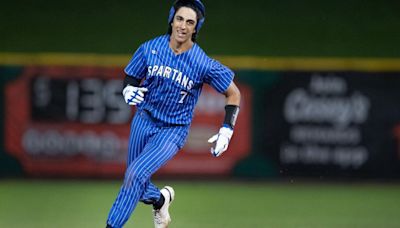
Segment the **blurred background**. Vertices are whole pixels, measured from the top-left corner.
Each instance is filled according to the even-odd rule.
[[[218,130],[224,116],[224,98],[206,85],[197,105],[189,137],[183,150],[153,177],[159,188],[166,184],[174,186],[177,199],[171,209],[173,220],[171,226],[184,228],[207,227],[400,227],[400,81],[400,2],[393,0],[301,1],[285,0],[281,1],[263,0],[236,1],[204,0],[206,7],[206,21],[199,34],[198,43],[208,54],[234,70],[236,83],[242,92],[241,110],[229,150],[220,159],[210,156],[207,139]],[[108,211],[116,196],[123,179],[130,124],[135,109],[126,105],[120,94],[122,90],[123,69],[138,46],[144,41],[166,33],[168,12],[173,1],[90,1],[15,0],[2,3],[0,16],[0,227],[104,227]],[[152,227],[152,216],[149,206],[139,205],[125,227]]]

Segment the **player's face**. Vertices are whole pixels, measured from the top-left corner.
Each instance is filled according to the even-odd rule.
[[[191,42],[191,38],[193,33],[195,33],[195,28],[197,21],[196,13],[193,9],[186,7],[182,7],[178,9],[178,10],[175,14],[172,24],[171,23],[172,28],[171,39],[178,43],[182,43]]]

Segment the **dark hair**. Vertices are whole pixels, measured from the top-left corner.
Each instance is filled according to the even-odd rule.
[[[195,11],[197,19],[196,29],[195,33],[192,34],[192,36],[191,40],[194,42],[196,42],[198,32],[197,25],[201,19],[205,18],[204,17],[203,13],[200,10],[193,1],[194,0],[176,0],[173,6],[175,11],[175,13],[182,7],[187,7],[192,9]],[[168,32],[167,32],[170,36],[172,33],[172,28],[171,24],[174,19],[175,15],[173,15],[172,19],[168,24]]]

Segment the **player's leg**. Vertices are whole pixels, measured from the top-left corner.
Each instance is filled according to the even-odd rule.
[[[153,135],[158,131],[156,126],[154,126],[153,122],[148,114],[144,111],[138,111],[133,120],[131,126],[128,149],[127,167],[134,161],[143,150],[146,144],[152,135]],[[147,204],[153,204],[160,196],[160,192],[158,188],[149,180],[145,185],[145,191],[140,201],[141,201]]]
[[[168,227],[169,223],[171,222],[171,218],[169,212],[169,207],[174,199],[175,193],[173,188],[169,186],[166,186],[158,192],[160,196],[157,201],[153,202],[153,216],[155,228],[164,228]],[[179,140],[174,141],[180,150],[183,146],[188,132],[188,128],[183,126],[179,127],[172,128],[173,134],[181,135],[179,137],[175,137]],[[169,135],[171,130],[167,128],[168,129],[163,129],[164,133],[163,135]],[[142,197],[145,198],[145,196]]]
[[[150,176],[175,155],[180,147],[178,142],[183,141],[182,134],[177,134],[171,129],[168,134],[164,134],[165,132],[158,133],[152,137],[146,145],[142,153],[133,161],[127,169],[123,186],[121,188],[118,196],[110,212],[107,223],[115,227],[121,227],[128,219],[140,199],[144,194],[146,182],[148,183]]]
[[[157,128],[152,122],[145,114],[143,111],[138,110],[135,115],[131,123],[128,147],[127,164],[128,168],[136,158],[140,155],[152,134],[153,135],[158,131]],[[122,193],[119,193],[113,205],[118,205],[121,200]],[[109,216],[110,217],[113,208],[111,208]],[[121,187],[120,192],[125,190]],[[114,212],[114,217],[115,215],[118,212]],[[109,223],[109,217],[107,221]],[[107,227],[112,227],[111,225]],[[114,226],[117,227],[119,226]]]
[[[146,115],[143,111],[138,111],[135,115],[132,121],[130,131],[128,148],[127,167],[131,164],[134,159],[136,159],[143,150],[150,137],[155,134],[158,130],[157,129],[152,122]]]
[[[159,137],[154,139],[159,141],[166,140],[162,138],[163,136],[168,135],[177,135],[177,137],[174,137],[173,140],[180,150],[182,148],[185,142],[187,134],[188,134],[188,126],[177,126],[179,127],[169,128],[163,128],[161,134],[158,135],[162,137]],[[160,190],[157,186],[152,183],[150,178],[146,184],[146,188],[144,192],[140,201],[144,202],[146,204],[153,204],[157,202],[160,198],[161,194],[160,195]]]

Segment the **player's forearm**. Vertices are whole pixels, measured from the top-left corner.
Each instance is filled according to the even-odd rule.
[[[219,131],[219,133],[215,135],[208,140],[209,143],[215,143],[215,147],[211,147],[211,152],[215,158],[219,156],[227,150],[230,140],[233,134],[234,128],[236,121],[240,108],[239,106],[241,97],[240,92],[236,85],[232,82],[224,94],[226,97],[225,113],[225,117],[222,126]]]
[[[232,130],[233,130],[240,108],[240,103],[241,97],[239,89],[237,87],[233,81],[225,93],[226,98],[225,115],[223,126],[227,126]]]

